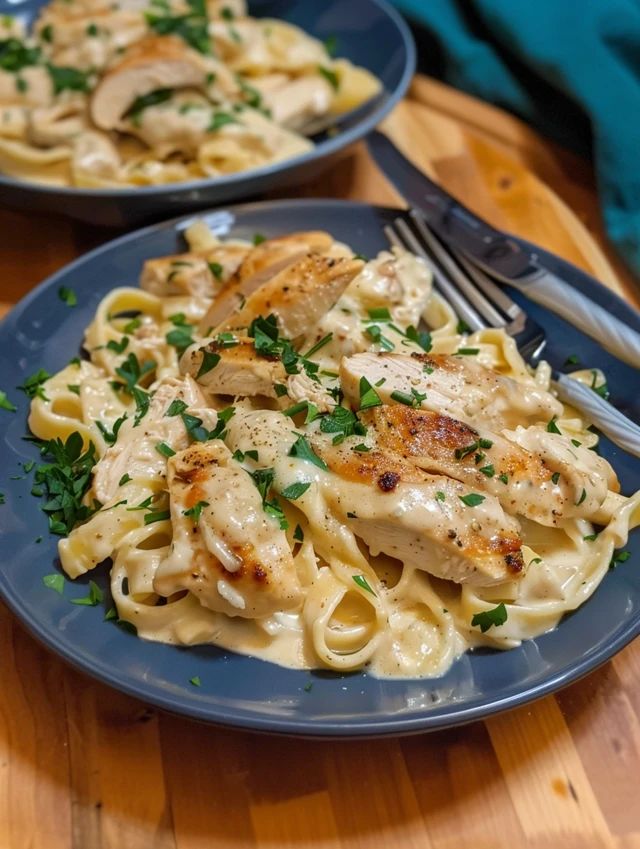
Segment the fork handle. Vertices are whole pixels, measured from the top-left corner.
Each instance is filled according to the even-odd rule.
[[[579,330],[597,341],[600,345],[619,359],[640,369],[640,334],[576,289],[546,270],[542,270],[533,277],[505,281],[525,294],[528,298],[560,316]]]
[[[640,427],[630,419],[594,392],[591,388],[580,382],[565,375],[555,375],[555,389],[560,400],[575,407],[581,412],[585,413],[592,423],[606,436],[614,443],[629,453],[640,458]]]

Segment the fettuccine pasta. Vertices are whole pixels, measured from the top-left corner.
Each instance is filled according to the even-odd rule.
[[[421,259],[395,248],[367,261],[325,232],[304,232],[267,240],[218,242],[201,220],[186,230],[187,252],[146,261],[138,288],[116,288],[102,300],[84,338],[85,359],[77,359],[43,383],[32,403],[29,427],[41,440],[75,440],[93,466],[77,521],[57,501],[48,506],[64,572],[73,579],[111,559],[111,591],[119,619],[134,626],[141,638],[183,645],[210,643],[295,668],[367,669],[381,677],[440,677],[465,650],[480,646],[508,649],[550,630],[594,592],[640,517],[640,494],[621,495],[615,471],[597,452],[597,436],[579,412],[560,403],[552,391],[548,364],[529,369],[511,339],[498,329],[470,333],[431,286],[430,273]],[[587,370],[573,375],[602,388],[604,375]]]
[[[332,120],[373,98],[381,89],[375,76],[342,58],[333,58],[333,44],[324,44],[285,20],[250,18],[243,0],[151,0],[140,3],[135,0],[53,0],[43,8],[29,35],[16,18],[0,18],[0,172],[17,178],[61,186],[96,188],[170,183],[247,171],[311,151],[314,135],[333,126]]]

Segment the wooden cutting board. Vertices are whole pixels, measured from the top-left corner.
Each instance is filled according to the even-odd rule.
[[[465,849],[640,848],[640,643],[630,646],[603,668],[557,695],[483,723],[402,740],[319,742],[262,737],[212,728],[161,713],[85,678],[42,649],[0,604],[0,849],[284,849]],[[385,127],[418,164],[493,223],[528,238],[588,269],[614,290],[634,298],[634,283],[603,240],[593,181],[588,164],[544,141],[512,117],[427,79],[417,77],[410,94],[387,121]],[[0,306],[6,310],[37,282],[85,250],[115,235],[67,221],[0,210]],[[342,157],[328,174],[292,194],[343,197],[394,205],[400,201],[359,145]]]

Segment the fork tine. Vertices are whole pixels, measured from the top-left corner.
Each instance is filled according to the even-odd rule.
[[[429,229],[424,220],[416,210],[411,210],[410,214],[414,224],[424,241],[430,253],[441,265],[455,283],[483,317],[486,323],[494,327],[504,327],[507,323],[491,301],[484,296],[483,291],[479,290],[465,268],[458,264],[458,256],[454,257],[449,251]]]
[[[457,315],[473,330],[483,329],[487,327],[487,323],[479,314],[459,290],[448,280],[446,275],[439,266],[420,243],[402,218],[396,218],[392,226],[386,226],[383,231],[390,243],[397,246],[411,251],[425,260],[434,275],[434,282],[436,287],[453,308]]]
[[[511,320],[504,329],[511,335],[519,333],[523,328],[527,318],[526,313],[513,301],[507,295],[484,271],[474,266],[460,253],[455,251],[456,259],[476,284],[498,307],[502,309]]]

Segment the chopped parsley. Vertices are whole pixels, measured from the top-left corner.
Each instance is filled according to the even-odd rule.
[[[170,417],[179,415],[183,413],[189,407],[183,400],[179,399],[174,399],[171,403],[167,409],[165,413],[165,417]]]
[[[304,539],[304,533],[300,525],[298,523],[293,533],[293,539],[297,542],[303,543]]]
[[[164,442],[160,442],[155,445],[155,448],[158,453],[167,458],[175,456],[176,452],[167,444]]]
[[[303,435],[299,435],[296,441],[292,446],[289,452],[289,455],[305,461],[311,462],[319,468],[326,471],[328,467],[324,461],[315,453],[307,440]]]
[[[458,496],[462,503],[469,507],[475,507],[479,505],[484,502],[486,496],[476,493],[470,493],[463,496]]]
[[[98,35],[98,28],[95,23],[91,23],[87,26],[86,30],[86,34],[90,37],[97,37]]]
[[[224,266],[217,262],[208,262],[207,264],[211,273],[216,280],[221,280],[224,272]]]
[[[207,128],[207,132],[214,132],[229,124],[239,123],[237,119],[232,114],[225,112],[215,112],[212,116],[211,120]]]
[[[551,433],[560,434],[561,436],[561,432],[557,426],[556,421],[557,423],[557,417],[554,416],[547,424],[546,431]]]
[[[165,88],[152,91],[145,95],[141,95],[134,100],[124,117],[129,118],[134,126],[139,127],[141,123],[141,118],[142,114],[147,108],[161,104],[170,100],[173,94],[172,89]]]
[[[360,575],[352,576],[353,580],[359,587],[375,596],[376,594],[372,588],[365,577],[366,576]]]
[[[181,38],[194,49],[203,54],[211,54],[211,49],[208,31],[208,21],[206,7],[204,0],[186,0],[190,10],[184,14],[178,15],[172,15],[169,8],[155,4],[164,14],[158,14],[151,12],[145,13],[146,20],[151,29],[160,35],[167,35],[172,34]]]
[[[333,336],[332,331],[316,343],[304,356],[306,358],[310,357],[317,352],[332,340]]]
[[[203,357],[198,371],[196,375],[196,380],[197,380],[217,366],[221,358],[219,354],[208,351],[204,348],[202,348]]]
[[[631,556],[631,552],[624,550],[620,551],[614,552],[609,565],[610,568],[615,568],[618,564],[626,562]]]
[[[504,603],[501,603],[494,608],[474,614],[471,623],[473,627],[479,626],[483,634],[492,627],[498,627],[502,625],[507,621],[508,613]]]
[[[368,310],[369,319],[375,321],[391,321],[392,317],[388,308],[384,307],[374,308]]]
[[[154,523],[160,521],[168,520],[170,518],[170,514],[169,510],[165,510],[161,511],[151,511],[147,512],[144,516],[144,524],[146,525]]]
[[[198,523],[200,519],[203,508],[210,506],[208,501],[200,500],[197,503],[187,510],[183,511],[183,515],[191,518],[194,524]]]
[[[118,483],[119,487],[124,485],[132,480],[131,476],[127,473],[125,473],[120,479]]]
[[[579,499],[576,503],[576,507],[582,504],[585,500],[587,495],[586,489],[583,488]]]
[[[8,398],[5,391],[0,390],[0,409],[6,410],[10,412],[16,412],[17,408]]]
[[[595,532],[594,533],[587,535],[583,537],[583,540],[588,541],[594,541],[598,538],[598,534],[599,533]]]
[[[64,576],[60,573],[54,573],[43,576],[42,581],[45,587],[49,588],[62,595],[64,590],[65,580]]]
[[[336,35],[329,35],[324,41],[324,46],[327,53],[330,57],[334,57],[336,55],[337,49],[338,40]]]
[[[560,477],[560,472],[556,472],[552,474],[551,479],[553,484],[556,485],[558,484]]]
[[[579,364],[579,359],[577,355],[573,354],[569,356],[568,356],[565,361],[565,365],[575,365]]]
[[[495,474],[495,470],[493,464],[489,464],[480,468],[479,472],[483,474],[489,478],[493,478]]]
[[[335,91],[337,91],[339,87],[339,79],[336,73],[331,69],[321,65],[318,66],[318,71],[327,81],[333,89]]]
[[[413,387],[410,394],[395,390],[391,394],[391,398],[399,403],[416,408],[419,407],[422,401],[426,399],[427,395],[426,393],[420,393]]]
[[[283,413],[285,416],[292,417],[301,412],[306,411],[305,424],[309,424],[320,416],[317,406],[311,402],[304,400],[284,410]]]
[[[598,372],[593,369],[591,370],[592,376],[592,381],[590,387],[593,391],[605,400],[609,398],[610,394],[607,382],[606,381],[602,384],[600,386],[596,386],[596,382],[598,378]]]
[[[75,430],[64,443],[60,438],[43,442],[38,440],[42,457],[51,457],[51,462],[38,466],[35,472],[34,483],[47,499],[41,509],[48,515],[50,532],[57,534],[67,536],[76,524],[85,520],[92,514],[93,510],[83,503],[83,498],[90,485],[92,470],[97,460],[94,443],[90,443],[86,451],[80,434]]]
[[[259,245],[265,241],[266,241],[266,237],[263,234],[259,233],[254,233],[252,240],[253,245],[255,246]]]
[[[439,502],[444,502],[446,497],[444,492],[440,491],[436,491],[435,496],[436,500],[441,501]]]
[[[120,366],[115,369],[116,373],[124,382],[124,384],[115,383],[118,388],[122,388],[130,394],[133,394],[133,389],[146,375],[155,370],[157,363],[153,360],[148,360],[141,365],[136,355],[130,352],[127,357]]]
[[[352,411],[344,407],[338,405],[327,415],[322,417],[320,424],[320,430],[324,433],[332,433],[336,435],[333,440],[334,444],[343,441],[345,438],[353,435],[366,436],[367,430]]]
[[[26,379],[24,383],[16,388],[23,391],[28,397],[32,399],[37,397],[47,401],[49,400],[44,392],[43,385],[51,376],[48,372],[41,368],[35,373]]]
[[[58,290],[58,296],[62,302],[66,304],[69,307],[75,307],[78,302],[78,297],[74,291],[67,286],[61,286]]]
[[[41,39],[47,43],[52,43],[54,35],[54,30],[52,24],[47,24],[41,29],[40,34]]]
[[[360,410],[366,410],[381,405],[382,402],[379,396],[366,377],[362,376],[359,383],[360,406]]]
[[[481,438],[462,448],[455,449],[454,453],[455,459],[460,460],[482,448],[487,449],[491,448],[494,443],[490,440]],[[477,455],[480,459],[484,459],[484,455]]]
[[[310,482],[297,482],[281,490],[280,494],[285,498],[289,500],[296,500],[302,496],[310,487]]]
[[[454,354],[459,355],[471,356],[479,354],[480,350],[479,348],[463,347],[465,348],[459,348]]]
[[[414,342],[428,354],[432,348],[432,339],[431,334],[427,331],[418,331],[414,326],[410,325],[407,329],[405,334],[408,339]]]
[[[175,328],[166,334],[166,342],[176,348],[178,355],[180,355],[194,342],[193,338],[194,326],[187,322],[183,313],[178,313],[168,317]]]
[[[192,686],[199,687],[201,686],[201,680],[200,676],[194,676],[189,679],[189,682]]]
[[[382,334],[380,326],[376,324],[372,324],[365,328],[364,333],[375,343],[380,345],[383,350],[390,351],[395,350],[395,345],[392,341]]]
[[[269,500],[268,496],[272,486],[274,475],[274,468],[267,468],[254,471],[250,474],[261,496],[264,511],[278,521],[281,529],[285,531],[288,527],[288,522],[280,505],[276,499]]]
[[[36,47],[29,47],[18,39],[14,38],[10,38],[0,41],[0,69],[11,72],[17,72],[26,67],[36,65],[40,59],[40,49]]]
[[[95,424],[102,435],[107,445],[114,445],[117,439],[118,433],[122,425],[127,418],[127,414],[125,414],[116,420],[113,425],[111,432],[101,421],[96,420]]]
[[[114,340],[110,340],[106,345],[106,348],[118,354],[122,354],[128,346],[129,342],[129,338],[125,334],[118,343]]]
[[[90,90],[89,79],[90,73],[71,67],[58,67],[48,63],[47,68],[53,84],[54,90],[54,94],[58,94],[65,90],[87,92]]]
[[[67,389],[74,394],[75,394],[79,397],[81,389],[80,385],[74,384],[67,384]]]
[[[92,606],[96,606],[103,601],[104,594],[100,587],[92,580],[89,581],[89,591],[87,596],[70,599],[71,603],[77,605]]]
[[[498,477],[498,478],[504,485],[508,484],[508,475],[505,473],[501,473]]]

